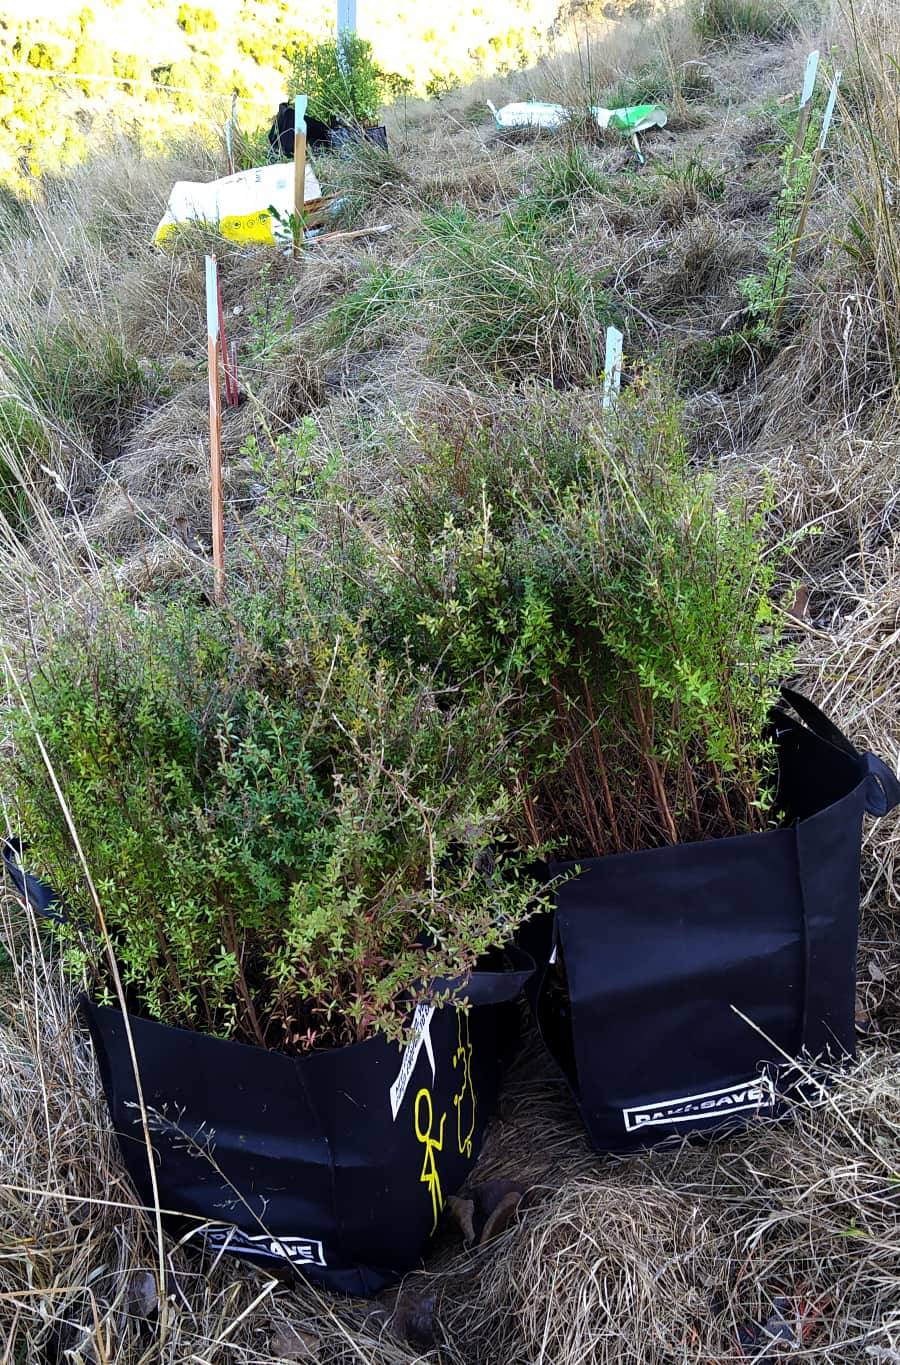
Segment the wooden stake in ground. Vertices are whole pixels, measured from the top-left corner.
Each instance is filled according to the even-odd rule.
[[[305,199],[305,179],[307,140],[306,119],[307,95],[296,95],[294,110],[294,130],[295,134],[294,149],[294,211],[297,221],[297,225],[294,235],[294,248],[302,241]]]
[[[232,176],[235,172],[235,166],[233,149],[232,125],[230,120],[225,122],[224,128],[228,174]]]
[[[802,151],[805,141],[810,115],[819,61],[819,51],[815,50],[808,55],[803,87],[798,108],[798,125],[791,156],[792,163]]]
[[[206,303],[208,346],[209,404],[210,416],[210,461],[213,555],[215,578],[215,600],[219,605],[225,602],[224,528],[221,433],[221,402],[219,384],[219,354],[220,348],[218,275],[216,256],[206,256]]]
[[[606,351],[604,373],[603,408],[608,409],[613,407],[618,396],[620,388],[623,356],[623,333],[611,325],[607,330],[606,337]]]

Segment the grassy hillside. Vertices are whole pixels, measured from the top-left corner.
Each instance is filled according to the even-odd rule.
[[[234,91],[241,97],[241,123],[251,129],[268,120],[283,94],[293,52],[304,38],[324,35],[334,21],[334,8],[293,6],[285,0],[228,0],[213,6],[170,0],[96,0],[91,5],[63,0],[49,12],[20,4],[7,9],[0,30],[0,148],[0,180],[14,182],[23,175],[65,164],[83,154],[90,128],[112,114],[119,122],[133,121],[143,139],[164,138],[176,127],[221,122]],[[489,75],[527,67],[545,50],[558,14],[557,0],[504,0],[483,6],[454,3],[437,14],[427,5],[412,3],[405,8],[361,7],[359,33],[373,42],[376,59],[390,76],[393,91],[442,91],[481,72]]]
[[[900,22],[887,0],[795,13],[779,0],[709,0],[646,25],[630,20],[528,70],[466,85],[440,101],[401,100],[388,113],[390,146],[315,163],[324,186],[342,193],[347,227],[391,226],[388,233],[308,246],[297,259],[191,232],[165,253],[150,244],[172,180],[223,173],[222,146],[187,124],[153,154],[122,124],[67,173],[48,177],[35,201],[5,198],[0,223],[1,636],[12,696],[21,656],[55,610],[87,625],[110,584],[138,603],[185,585],[199,602],[212,592],[203,255],[216,247],[229,335],[237,342],[242,402],[223,422],[228,555],[244,534],[275,556],[280,498],[307,511],[309,557],[340,547],[347,525],[392,550],[391,491],[424,486],[438,511],[460,497],[462,458],[487,448],[533,453],[537,479],[567,450],[603,440],[603,336],[610,321],[626,334],[625,399],[636,403],[635,442],[683,441],[691,470],[704,470],[718,507],[739,504],[782,564],[769,606],[796,646],[796,679],[857,743],[897,766],[900,755],[900,401],[900,236],[894,190],[900,179]],[[764,1332],[790,1331],[793,1358],[836,1365],[900,1361],[900,1080],[900,830],[896,817],[867,826],[857,1014],[861,1057],[827,1095],[797,1105],[792,1125],[758,1124],[744,1138],[611,1164],[591,1155],[565,1088],[534,1045],[511,1079],[477,1176],[525,1185],[530,1200],[496,1242],[470,1252],[452,1223],[401,1301],[343,1302],[257,1276],[226,1260],[206,1267],[169,1244],[164,1332],[153,1277],[158,1258],[153,1223],[134,1207],[113,1143],[98,1080],[52,945],[26,926],[12,899],[3,902],[0,1033],[0,1359],[36,1365],[50,1362],[316,1361],[328,1365],[684,1365],[772,1359]],[[627,144],[583,122],[555,135],[499,135],[482,108],[487,91],[614,103],[661,98],[671,122],[644,142],[647,164],[639,168]],[[794,237],[830,76],[842,66],[841,96],[801,241]],[[795,160],[796,106],[808,50],[824,56],[809,135]],[[139,48],[145,66],[207,44],[173,22],[168,46]],[[418,39],[402,53],[372,29],[384,61],[427,79]],[[17,793],[1,784],[8,825],[16,827]],[[252,90],[253,57],[234,58]],[[484,31],[500,20],[485,6]]]

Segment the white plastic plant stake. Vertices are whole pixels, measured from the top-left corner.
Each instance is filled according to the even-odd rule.
[[[820,54],[818,50],[814,50],[808,55],[803,87],[800,100],[799,108],[801,112],[810,102],[813,92],[818,69]]]
[[[837,96],[842,74],[841,70],[837,70],[833,80],[824,116],[818,147],[819,154],[823,152],[833,117]]]
[[[339,39],[345,33],[356,33],[356,0],[337,0],[337,34]]]
[[[302,226],[305,201],[307,132],[306,117],[308,98],[306,94],[299,94],[295,97],[294,112],[294,210],[297,221],[297,232],[302,239]],[[294,248],[299,244],[295,237]]]
[[[623,361],[623,334],[616,328],[611,326],[606,329],[606,349],[604,373],[603,408],[608,409],[613,407],[620,391],[622,365]]]
[[[792,160],[800,154],[804,145],[811,111],[811,103],[817,75],[820,55],[818,50],[814,50],[808,55],[803,85],[798,110],[798,125],[792,152]]]
[[[235,169],[233,151],[232,128],[231,120],[229,118],[224,125],[224,131],[228,169],[229,175],[234,175]]]

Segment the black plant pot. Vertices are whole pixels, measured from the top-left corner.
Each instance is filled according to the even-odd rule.
[[[772,713],[778,762],[778,806],[786,815],[781,827],[771,831],[579,861],[580,872],[558,887],[555,915],[544,919],[543,977],[533,979],[530,997],[543,1038],[569,1079],[591,1139],[599,1150],[628,1151],[693,1134],[735,1130],[755,1115],[779,1116],[803,1079],[788,1059],[842,1061],[855,1053],[855,983],[861,837],[864,812],[881,816],[900,801],[900,783],[878,757],[859,753],[811,702],[785,688],[782,693],[806,725],[779,709]],[[538,955],[537,925],[523,941]],[[574,863],[550,869],[570,873]]]
[[[419,1264],[447,1197],[459,1189],[472,1169],[497,1095],[504,1052],[518,1021],[513,1001],[534,966],[515,948],[506,970],[475,972],[463,990],[471,1009],[418,1007],[416,1022],[424,1026],[405,1050],[378,1037],[333,1051],[293,1057],[129,1016],[150,1125],[160,1200],[170,1232],[272,1269],[294,1270],[330,1290],[358,1295],[374,1294]],[[125,1163],[143,1203],[153,1205],[147,1153],[122,1012],[82,999],[81,1006],[95,1046],[108,1105]]]
[[[353,145],[364,141],[372,144],[387,152],[388,148],[387,131],[385,126],[370,126],[362,128],[344,125],[329,129],[329,146],[331,151],[338,152],[344,151]]]

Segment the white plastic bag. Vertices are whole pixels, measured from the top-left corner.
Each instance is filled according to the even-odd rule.
[[[489,100],[488,105],[494,117],[497,127],[505,129],[528,127],[559,129],[573,116],[573,111],[561,105],[542,102],[519,102],[507,104],[498,110]],[[667,116],[665,109],[657,105],[644,105],[612,110],[593,106],[591,113],[601,130],[610,127],[630,135],[646,131],[651,128],[666,126]]]
[[[292,241],[287,221],[294,210],[294,164],[280,163],[241,172],[212,182],[177,182],[170,193],[165,213],[157,229],[154,241],[161,243],[172,234],[178,224],[197,221],[217,224],[223,236],[235,241],[280,244]],[[321,188],[308,162],[305,168],[305,201],[321,197]],[[268,211],[271,205],[286,221],[281,224]]]

